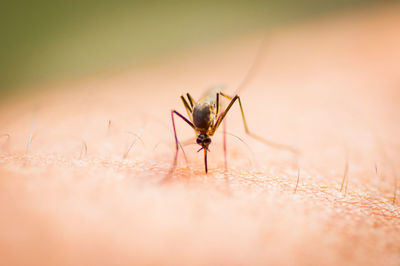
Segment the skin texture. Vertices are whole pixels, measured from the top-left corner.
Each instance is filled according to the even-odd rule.
[[[170,170],[174,152],[174,142],[169,110],[176,109],[185,115],[179,96],[189,91],[196,99],[210,86],[224,86],[227,93],[233,92],[251,64],[262,34],[257,33],[211,47],[199,48],[191,53],[177,55],[150,66],[80,80],[48,85],[49,90],[33,95],[10,99],[2,104],[0,115],[1,134],[0,141],[0,256],[5,265],[129,265],[135,264],[198,265],[212,264],[239,265],[400,265],[400,195],[398,177],[400,162],[400,92],[400,15],[399,5],[386,8],[366,10],[317,20],[268,32],[258,71],[240,94],[250,130],[273,141],[294,146],[302,152],[298,159],[289,153],[273,149],[245,135],[238,106],[234,106],[227,118],[227,131],[237,136],[227,135],[228,164],[229,172],[225,173],[221,129],[214,136],[208,153],[209,173],[204,175],[203,154],[197,152],[199,145],[188,145],[184,147],[188,162],[180,155],[173,179],[166,184],[159,184]],[[177,133],[181,142],[194,137],[191,128],[177,118]],[[300,174],[297,187],[298,165]]]

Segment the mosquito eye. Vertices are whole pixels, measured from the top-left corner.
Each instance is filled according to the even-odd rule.
[[[205,144],[210,144],[211,143],[211,139],[210,138],[206,138],[204,141]]]

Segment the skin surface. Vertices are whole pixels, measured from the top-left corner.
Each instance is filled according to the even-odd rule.
[[[237,136],[227,135],[228,163],[229,171],[225,173],[221,128],[213,137],[208,156],[209,174],[204,174],[203,153],[197,153],[199,145],[188,145],[184,147],[188,162],[180,154],[173,180],[167,184],[159,184],[170,168],[174,152],[174,142],[170,116],[171,108],[186,114],[179,97],[188,91],[197,99],[209,86],[223,86],[228,94],[233,92],[253,61],[262,33],[257,33],[211,47],[204,47],[190,53],[176,55],[156,64],[132,70],[46,86],[53,89],[32,95],[10,99],[2,104],[0,115],[1,134],[0,141],[0,256],[4,265],[129,265],[135,264],[198,265],[215,264],[238,265],[400,265],[400,196],[398,176],[400,163],[400,66],[400,6],[391,6],[387,8],[366,10],[318,20],[269,32],[257,73],[240,94],[250,130],[270,140],[294,146],[302,152],[298,160],[289,153],[273,149],[245,135],[238,106],[234,106],[227,118],[227,131]],[[177,134],[182,143],[194,136],[191,128],[177,118]],[[298,165],[301,169],[297,188]]]

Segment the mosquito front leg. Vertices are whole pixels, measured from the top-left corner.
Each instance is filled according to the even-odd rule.
[[[177,163],[179,148],[179,143],[176,131],[174,115],[177,115],[182,119],[194,129],[195,128],[191,121],[190,121],[178,112],[176,110],[172,110],[171,113],[171,118],[174,132],[175,144],[175,154],[173,164],[167,176],[164,180],[165,181],[171,177],[176,167]]]
[[[219,112],[219,93],[217,93],[216,96],[216,116],[218,116]]]
[[[224,94],[221,92],[219,92],[218,95],[221,95],[231,100],[229,104],[225,110],[219,115],[215,123],[213,128],[213,132],[215,132],[217,130],[221,123],[224,119],[226,115],[236,100],[236,99],[240,97],[236,95],[234,98],[233,98]]]
[[[196,103],[192,96],[188,93],[186,94],[190,104],[193,109],[194,107],[194,106]]]
[[[183,103],[188,115],[189,118],[192,122],[192,114],[193,110],[192,108],[194,107],[189,106],[189,105],[183,95],[180,96],[180,97]]]
[[[299,154],[299,151],[295,148],[288,145],[280,144],[267,140],[251,132],[248,128],[240,98],[237,94],[233,97],[227,95],[221,92],[220,91],[220,95],[225,97],[226,98],[231,100],[228,106],[225,110],[218,118],[213,129],[215,133],[215,131],[219,126],[232,106],[236,101],[237,100],[238,101],[242,116],[245,132],[250,136],[262,142],[267,145],[276,149],[287,150],[295,154]]]

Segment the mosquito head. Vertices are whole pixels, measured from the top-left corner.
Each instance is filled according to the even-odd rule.
[[[202,147],[197,151],[205,150],[204,151],[204,156],[205,170],[206,174],[208,172],[207,159],[207,155],[208,147],[211,142],[211,138],[208,135],[204,134],[200,134],[197,138],[196,142]]]
[[[203,148],[207,150],[210,143],[211,143],[211,139],[208,135],[204,134],[200,134],[197,138],[196,142]]]

